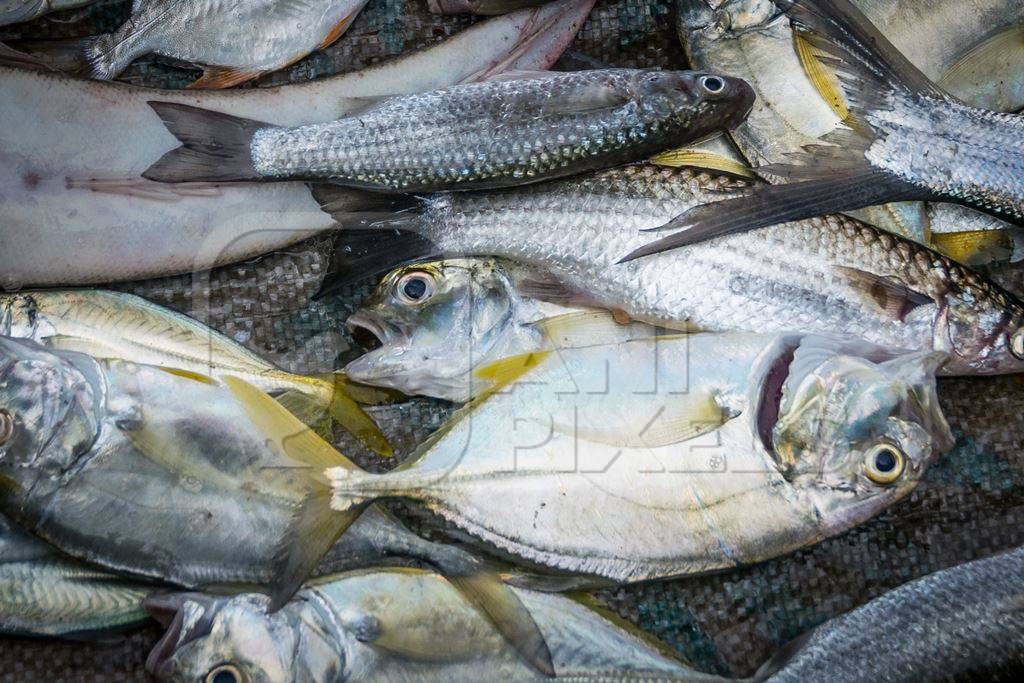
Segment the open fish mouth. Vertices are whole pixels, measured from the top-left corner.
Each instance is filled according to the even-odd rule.
[[[404,338],[405,336],[398,327],[369,315],[358,312],[349,317],[346,324],[355,342],[367,352],[376,351],[393,342]]]

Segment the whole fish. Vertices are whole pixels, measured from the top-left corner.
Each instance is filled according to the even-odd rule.
[[[497,15],[524,8],[540,5],[550,0],[427,0],[428,7],[431,12],[442,14],[459,14],[466,13],[480,15]]]
[[[393,452],[383,434],[356,402],[379,403],[388,399],[383,393],[352,385],[343,374],[337,373],[309,377],[285,372],[218,332],[184,315],[156,305],[131,294],[94,290],[50,290],[15,294],[0,294],[0,335],[32,340],[49,348],[83,352],[98,358],[115,358],[218,377],[229,375],[239,377],[272,394],[302,420],[311,426],[327,415],[348,429],[374,451],[384,456]]]
[[[255,594],[226,598],[189,593],[152,597],[146,607],[168,627],[166,633],[147,659],[147,668],[161,683],[205,681],[212,683],[319,683],[329,681],[409,681],[457,683],[487,681],[541,681],[440,576],[420,571],[378,571],[338,575],[312,583],[278,613],[268,614],[265,599]],[[537,622],[551,647],[556,681],[602,683],[711,683],[725,680],[696,672],[661,652],[651,640],[574,599],[517,588],[516,592]]]
[[[535,298],[620,310],[635,320],[676,329],[688,326],[710,331],[817,332],[864,339],[893,349],[946,351],[952,356],[944,374],[1016,372],[1024,368],[1024,308],[1017,299],[972,271],[920,245],[842,216],[818,218],[721,239],[660,257],[618,265],[618,257],[649,242],[645,231],[692,207],[727,198],[747,185],[731,178],[684,169],[638,166],[607,171],[582,178],[498,192],[446,194],[407,199],[404,210],[396,210],[389,199],[345,188],[318,187],[316,193],[342,226],[364,228],[360,230],[343,229],[338,235],[336,267],[343,276],[440,255],[493,255],[516,260],[549,275],[544,280],[523,283],[523,292]],[[395,214],[381,215],[381,205]]]
[[[44,542],[19,529],[0,515],[0,632],[12,635],[44,636],[76,639],[127,628],[140,624],[148,619],[141,600],[155,590],[154,586],[116,576],[66,557]]]
[[[361,112],[329,122],[295,127],[281,127],[174,103],[150,102],[170,130],[182,143],[142,174],[147,179],[172,183],[259,180],[328,179],[337,184],[400,192],[476,189],[525,184],[643,159],[659,151],[733,127],[745,118],[754,97],[744,82],[709,73],[621,69],[551,72],[469,84],[387,99]]]
[[[904,57],[849,0],[772,0],[789,15],[794,31],[812,48],[825,55],[826,65],[836,67],[847,113],[843,126],[820,138],[825,144],[809,145],[792,163],[771,165],[760,171],[792,181],[781,185],[756,187],[748,196],[711,206],[699,207],[664,224],[661,229],[681,229],[627,255],[636,258],[723,235],[750,230],[836,211],[846,211],[894,201],[939,200],[961,204],[1016,222],[1024,221],[1024,117],[970,106],[949,95]]]
[[[339,118],[366,102],[362,98],[424,91],[477,80],[508,70],[548,69],[572,39],[595,0],[564,0],[480,22],[434,46],[356,72],[296,85],[234,92],[155,90],[72,78],[59,74],[0,66],[0,206],[0,288],[101,283],[199,271],[279,249],[332,226],[332,221],[319,211],[305,184],[169,185],[143,180],[139,174],[177,144],[146,102],[156,99],[193,105],[291,127]]]
[[[329,551],[347,523],[328,507],[329,490],[318,471],[328,464],[348,461],[275,401],[246,381],[228,375],[222,381],[119,360],[99,361],[82,353],[48,350],[30,341],[0,338],[0,510],[68,555],[119,572],[187,586],[260,586],[272,593],[276,604],[283,604]],[[417,539],[377,513],[339,551],[342,559],[379,562],[383,556],[416,556],[439,566],[542,671],[549,669],[542,638],[517,601],[481,564],[462,554],[447,554]]]
[[[909,493],[933,459],[952,445],[952,437],[937,404],[933,374],[943,355],[919,352],[894,358],[879,347],[808,335],[696,334],[527,354],[478,369],[478,374],[504,378],[501,388],[476,399],[397,470],[371,475],[348,465],[327,470],[334,488],[333,507],[348,515],[378,498],[397,497],[417,501],[469,535],[508,554],[556,570],[628,582],[687,575],[739,566],[786,554],[853,527]]]
[[[130,18],[115,32],[88,40],[81,54],[93,78],[108,80],[115,78],[140,56],[155,54],[205,66],[203,76],[188,87],[195,88],[229,88],[290,65],[317,49],[329,46],[343,34],[368,0],[183,0],[134,0]]]
[[[0,0],[0,26],[16,23],[30,21],[51,12],[79,7],[89,4],[94,0]]]
[[[346,365],[346,374],[358,382],[395,389],[407,395],[423,395],[462,403],[494,387],[492,380],[475,375],[475,370],[508,357],[538,351],[592,344],[595,339],[621,341],[654,335],[654,329],[639,323],[620,325],[607,314],[584,312],[522,296],[519,284],[531,280],[533,273],[516,263],[499,259],[484,258],[478,259],[451,259],[402,267],[385,276],[375,291],[346,322],[354,337],[374,348]],[[549,321],[568,322],[568,316],[575,316],[576,333],[571,340],[564,335],[552,340]]]
[[[792,644],[762,671],[758,679],[775,670],[765,679],[774,683],[826,680],[842,683],[885,681],[893,683],[933,683],[959,681],[1019,680],[1024,665],[1024,550],[1020,549],[942,570],[901,586],[844,615],[832,619]]]

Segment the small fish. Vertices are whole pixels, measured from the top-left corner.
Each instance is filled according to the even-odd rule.
[[[574,306],[594,306],[621,311],[631,319],[668,328],[767,333],[799,331],[859,338],[894,349],[947,351],[952,356],[943,374],[988,374],[1024,370],[1024,307],[1018,299],[974,272],[921,245],[842,216],[816,218],[724,238],[659,257],[618,265],[619,256],[649,243],[646,231],[695,206],[738,196],[748,185],[734,177],[690,169],[668,169],[645,165],[615,169],[583,177],[500,191],[444,194],[400,199],[344,188],[317,186],[313,192],[342,228],[337,237],[332,281],[439,256],[491,255],[522,262],[541,275],[521,284],[524,296]]]
[[[417,570],[341,574],[311,583],[280,611],[268,615],[265,597],[246,594],[229,598],[186,593],[153,596],[146,606],[168,629],[145,663],[148,671],[161,683],[279,683],[320,683],[325,681],[475,683],[486,681],[536,682],[541,680],[441,576]],[[723,678],[698,673],[666,654],[648,637],[580,602],[560,595],[516,589],[517,594],[538,624],[551,647],[555,680],[573,683],[725,683]]]
[[[934,683],[956,681],[1019,680],[1024,664],[1024,550],[1020,549],[946,569],[900,586],[854,610],[825,623],[793,643],[758,672],[757,679],[780,683],[826,680],[836,683],[870,683],[883,680],[892,683]]]
[[[513,11],[543,4],[550,0],[426,0],[430,11],[439,14],[460,14],[464,13],[487,16],[504,14]]]
[[[99,360],[77,352],[48,350],[30,341],[0,338],[0,511],[71,557],[114,571],[194,588],[217,586],[263,586],[282,605],[317,567],[349,522],[330,510],[328,485],[320,473],[328,464],[347,464],[347,460],[264,392],[237,377],[212,378],[118,360]],[[484,566],[462,553],[450,554],[419,540],[377,510],[369,524],[361,524],[356,537],[334,549],[342,561],[378,565],[383,557],[415,557],[431,563],[450,578],[542,672],[550,668],[540,634],[519,603]]]
[[[313,51],[330,45],[342,36],[368,0],[188,0],[134,0],[130,18],[113,33],[86,39],[29,42],[18,45],[58,69],[80,71],[100,80],[111,80],[119,76],[133,61],[145,55],[153,54],[204,66],[204,73],[189,88],[227,88],[244,83],[297,62]]]
[[[908,494],[933,460],[954,442],[936,401],[934,374],[944,354],[924,353],[897,356],[870,344],[821,337],[695,334],[536,353],[509,358],[476,371],[497,380],[498,387],[470,403],[397,470],[375,475],[345,466],[330,469],[334,508],[349,516],[380,497],[415,500],[490,548],[551,569],[625,582],[689,575],[744,565],[783,555],[849,529]]]
[[[389,400],[382,392],[352,385],[342,373],[329,373],[323,376],[304,376],[285,372],[223,335],[188,317],[129,294],[98,290],[51,290],[0,295],[0,335],[29,339],[50,348],[82,352],[98,358],[114,358],[217,377],[230,376],[239,377],[272,394],[302,420],[311,426],[328,414],[378,454],[391,456],[392,450],[383,434],[357,403],[380,403]]]
[[[766,166],[760,171],[793,182],[756,188],[747,196],[690,210],[658,229],[682,229],[628,254],[626,261],[721,236],[839,211],[846,211],[895,201],[938,200],[962,204],[1017,223],[1024,221],[1024,117],[968,106],[948,94],[903,56],[849,0],[772,0],[789,15],[796,34],[825,56],[825,64],[837,68],[847,113],[842,126],[820,138],[824,144],[809,145],[791,163]]]
[[[30,21],[51,12],[79,7],[89,4],[95,0],[0,0],[0,26],[16,23]]]
[[[387,99],[361,112],[331,122],[297,127],[281,127],[178,104],[154,101],[150,103],[170,131],[183,143],[143,172],[145,178],[162,182],[328,179],[337,184],[399,192],[476,189],[525,184],[639,160],[657,152],[735,126],[748,114],[754,96],[745,82],[709,73],[609,69],[578,72],[518,74],[505,78]]]

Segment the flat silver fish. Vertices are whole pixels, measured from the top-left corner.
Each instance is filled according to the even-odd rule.
[[[828,216],[724,238],[658,257],[618,265],[620,256],[650,243],[646,231],[691,208],[733,196],[747,185],[732,178],[689,170],[639,166],[612,170],[581,178],[497,192],[443,194],[408,200],[401,210],[377,196],[344,188],[316,187],[316,193],[341,226],[363,228],[339,232],[334,269],[339,277],[443,255],[494,255],[518,261],[549,277],[525,284],[524,293],[535,298],[621,310],[634,320],[676,329],[687,327],[713,331],[818,332],[863,339],[895,349],[948,351],[952,358],[942,371],[947,374],[978,374],[1020,371],[1024,366],[1024,307],[1017,299],[970,270],[924,247],[846,217]]]
[[[332,226],[302,183],[216,185],[196,184],[174,186],[143,180],[139,174],[177,144],[146,102],[156,99],[198,106],[290,127],[340,118],[366,102],[360,98],[426,91],[480,79],[507,70],[547,69],[572,40],[594,0],[564,0],[482,21],[434,46],[355,72],[301,84],[233,92],[160,90],[69,78],[60,74],[0,66],[0,206],[0,288],[101,283],[199,271],[277,250]]]
[[[502,378],[499,387],[470,404],[396,470],[374,475],[347,465],[327,471],[334,489],[332,507],[348,515],[376,499],[392,497],[414,500],[473,537],[503,553],[556,570],[627,582],[688,575],[739,566],[782,555],[852,528],[909,493],[932,461],[954,443],[935,395],[934,371],[944,355],[921,352],[900,357],[867,343],[800,335],[694,334],[526,354],[479,369],[477,374]]]
[[[51,12],[79,7],[89,4],[94,0],[0,0],[0,26],[16,23],[30,21]]]
[[[142,173],[146,179],[172,183],[258,180],[327,179],[336,184],[400,192],[479,189],[531,183],[644,159],[656,152],[730,128],[742,121],[753,102],[753,93],[744,82],[710,73],[624,69],[608,69],[577,72],[550,72],[469,84],[387,99],[364,111],[329,122],[291,128],[275,126],[174,103],[150,102],[170,130],[183,144]]]

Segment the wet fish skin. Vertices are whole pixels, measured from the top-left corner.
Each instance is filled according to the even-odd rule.
[[[152,598],[147,606],[169,629],[147,661],[147,669],[162,683],[201,681],[219,666],[235,667],[250,683],[269,683],[286,680],[300,683],[341,680],[375,682],[406,680],[468,683],[486,680],[533,682],[544,680],[528,669],[479,616],[439,576],[418,571],[375,571],[367,573],[335,575],[311,584],[279,612],[268,616],[262,597],[244,594],[230,599],[194,594],[174,594]],[[515,589],[551,644],[557,680],[569,683],[722,683],[724,679],[702,674],[656,651],[651,644],[579,603],[559,595]]]
[[[486,16],[503,14],[512,11],[542,4],[549,0],[427,0],[428,7],[431,12],[442,14],[456,14],[467,13]]]
[[[1024,613],[1021,608],[1024,591],[1024,550],[1020,549],[942,570],[901,586],[848,613],[827,622],[807,635],[767,681],[781,683],[825,679],[845,683],[885,680],[900,683],[981,680],[1015,680],[1024,666]]]
[[[94,0],[0,0],[0,26],[16,23],[30,21],[50,12],[79,7],[89,4]]]
[[[752,104],[753,94],[743,81],[708,73],[609,69],[578,72],[555,72],[471,84],[389,99],[353,116],[297,128],[281,128],[178,105],[150,103],[184,146],[167,154],[143,174],[147,179],[165,182],[325,179],[337,184],[399,192],[478,189],[531,183],[643,159],[658,151],[729,128],[742,121]]]
[[[493,255],[522,262],[560,282],[564,297],[623,311],[634,320],[673,328],[684,324],[711,331],[818,332],[863,339],[895,349],[948,351],[952,357],[943,374],[983,374],[1019,371],[1024,365],[1024,307],[1017,299],[970,270],[918,244],[841,216],[819,217],[694,245],[670,254],[618,265],[621,255],[650,243],[648,230],[693,207],[729,198],[747,185],[727,177],[690,170],[639,166],[606,171],[585,177],[500,192],[434,195],[375,227],[411,231],[432,243],[432,252],[453,255]],[[875,284],[887,289],[890,284],[905,293],[917,292],[932,300],[902,314],[881,307]],[[347,219],[345,206],[331,203],[336,191],[318,187],[319,198],[340,224],[365,227],[364,221]],[[345,230],[338,235],[342,251],[347,238]]]

